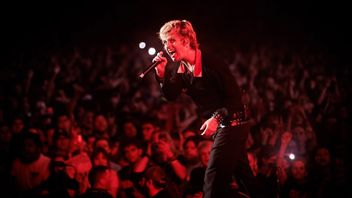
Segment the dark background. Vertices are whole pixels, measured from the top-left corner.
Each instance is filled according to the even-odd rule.
[[[347,3],[298,0],[292,1],[265,0],[229,1],[197,1],[109,1],[89,2],[71,1],[23,2],[13,1],[2,6],[2,41],[5,52],[4,60],[2,68],[9,68],[18,58],[27,59],[40,56],[45,56],[57,50],[64,50],[74,46],[83,47],[93,45],[117,44],[121,43],[128,44],[149,39],[154,43],[157,38],[156,33],[164,22],[173,19],[187,19],[193,23],[199,35],[200,44],[211,42],[215,48],[221,48],[239,40],[250,42],[272,41],[279,42],[283,39],[288,42],[287,48],[300,42],[309,44],[325,50],[341,62],[348,63],[351,42],[349,29],[351,15],[348,9]]]

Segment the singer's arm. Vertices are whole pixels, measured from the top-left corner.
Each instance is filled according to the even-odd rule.
[[[173,63],[168,62],[166,58],[163,56],[163,52],[161,50],[153,60],[153,62],[158,62],[158,65],[156,65],[155,70],[156,78],[159,83],[161,87],[162,95],[168,100],[172,100],[176,99],[179,94],[181,93],[183,86],[182,76],[176,72],[178,67],[179,67],[178,63],[172,62]]]
[[[180,94],[182,90],[183,86],[183,83],[182,76],[176,72],[178,67],[177,64],[175,64],[169,63],[171,64],[166,67],[165,68],[164,75],[161,79],[158,75],[156,71],[156,78],[159,83],[161,88],[162,94],[167,100],[173,100],[177,98]]]
[[[166,66],[168,62],[166,58],[163,56],[163,52],[161,51],[159,52],[158,52],[156,57],[154,57],[153,62],[158,63],[155,68],[156,74],[158,80],[162,80],[164,78]]]

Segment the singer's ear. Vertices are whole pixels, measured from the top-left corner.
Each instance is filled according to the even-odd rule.
[[[185,46],[190,44],[190,40],[187,38],[183,38],[182,40],[182,44]]]

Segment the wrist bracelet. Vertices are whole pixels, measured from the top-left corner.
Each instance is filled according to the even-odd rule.
[[[212,116],[215,120],[216,119],[219,124],[221,124],[222,123],[224,119],[222,115],[221,116],[218,112],[214,112]]]

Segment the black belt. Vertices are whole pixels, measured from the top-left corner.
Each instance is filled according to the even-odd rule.
[[[245,112],[241,111],[240,111],[233,113],[233,114],[226,119],[225,119],[223,123],[221,123],[221,127],[232,126],[244,125],[245,124],[249,122],[249,120],[246,115]]]
[[[231,121],[228,126],[236,126],[243,125],[249,123],[249,120],[239,121],[233,120],[235,121]]]
[[[244,125],[250,122],[248,121],[250,120],[237,121],[239,120],[232,120],[234,121],[230,121],[225,123],[220,124],[220,126],[218,127],[222,128],[232,126],[232,127],[237,126]]]

